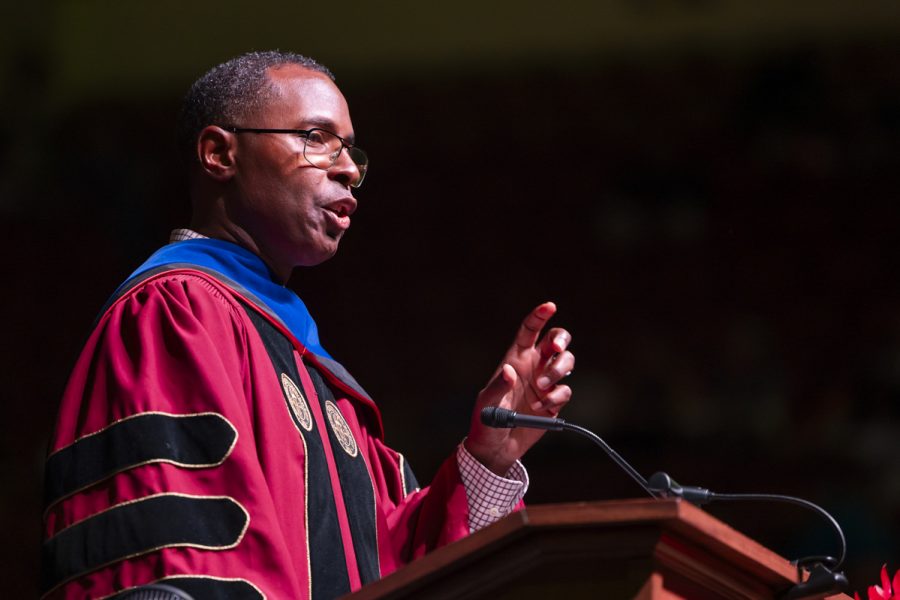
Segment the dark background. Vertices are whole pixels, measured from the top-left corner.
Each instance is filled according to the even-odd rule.
[[[351,106],[356,134],[373,162],[352,227],[338,256],[321,267],[296,271],[291,283],[317,317],[324,342],[382,405],[390,444],[405,452],[425,482],[465,432],[472,402],[530,307],[552,298],[561,308],[555,323],[571,329],[578,361],[567,418],[595,430],[646,474],[665,469],[678,480],[724,492],[757,491],[801,495],[831,510],[848,533],[847,570],[855,590],[876,582],[881,563],[900,568],[900,435],[900,206],[900,11],[896,2],[746,2],[707,0],[625,0],[544,4],[454,2],[451,8],[425,8],[414,2],[321,4],[35,2],[2,9],[9,31],[0,42],[0,211],[4,263],[2,388],[6,393],[0,452],[1,575],[24,597],[34,595],[40,532],[40,480],[44,452],[59,395],[96,312],[119,282],[188,217],[188,203],[173,151],[173,121],[182,93],[205,69],[245,50],[275,48],[309,53],[334,69]],[[641,492],[589,442],[554,433],[528,456],[532,503],[637,497]],[[826,523],[797,509],[776,506],[710,506],[709,511],[789,558],[838,551]]]

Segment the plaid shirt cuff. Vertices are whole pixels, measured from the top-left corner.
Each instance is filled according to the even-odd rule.
[[[524,497],[529,482],[527,473],[521,462],[517,461],[503,477],[498,476],[483,465],[468,452],[463,443],[458,445],[457,458],[461,479],[466,491],[468,503],[468,521],[470,533],[480,529],[511,513]]]
[[[182,228],[173,230],[170,234],[169,243],[173,243],[193,239],[205,239],[208,237],[190,229]]]

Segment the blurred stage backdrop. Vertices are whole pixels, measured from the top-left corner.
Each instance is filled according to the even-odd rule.
[[[420,3],[79,2],[46,0],[3,7],[6,30],[0,41],[0,203],[4,265],[2,380],[2,579],[23,597],[34,595],[39,548],[41,468],[56,403],[96,312],[119,281],[187,219],[188,202],[173,151],[173,122],[183,92],[204,69],[246,50],[276,48],[310,54],[331,67],[350,103],[356,133],[372,164],[351,229],[337,257],[321,267],[296,271],[291,283],[315,313],[326,347],[349,368],[383,407],[389,442],[406,453],[425,482],[465,432],[473,399],[494,368],[522,316],[535,304],[552,298],[561,308],[554,322],[574,332],[574,400],[564,416],[601,434],[644,474],[664,469],[680,481],[721,491],[799,494],[828,508],[846,528],[849,544],[847,571],[856,590],[876,581],[881,563],[900,568],[900,164],[900,5],[895,1],[680,0]],[[532,503],[636,497],[642,493],[588,441],[553,433],[529,457]],[[815,515],[775,505],[713,505],[707,510],[789,558],[837,551],[832,533]]]

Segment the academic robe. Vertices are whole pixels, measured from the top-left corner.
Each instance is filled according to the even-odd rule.
[[[42,589],[45,599],[104,598],[150,582],[168,582],[202,599],[320,599],[337,597],[389,573],[418,556],[468,534],[467,502],[455,457],[447,459],[428,488],[419,489],[404,457],[385,445],[379,409],[350,375],[323,350],[313,353],[253,289],[202,265],[169,264],[142,272],[120,291],[102,314],[77,363],[63,397],[46,467]]]

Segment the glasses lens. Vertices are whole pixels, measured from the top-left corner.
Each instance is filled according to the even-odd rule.
[[[368,159],[366,153],[357,147],[346,147],[339,136],[324,130],[312,129],[307,136],[304,151],[304,156],[311,165],[327,170],[338,160],[342,149],[346,148],[348,155],[356,166],[359,173],[359,178],[351,183],[351,187],[359,187],[364,179],[368,165]]]
[[[339,154],[343,144],[340,138],[333,134],[323,130],[314,129],[309,131],[306,140],[304,151],[304,156],[310,163],[319,168],[324,169],[330,168]]]
[[[359,174],[358,180],[351,184],[354,187],[360,187],[366,175],[368,166],[368,157],[364,151],[354,146],[347,149],[348,154],[357,167]]]

